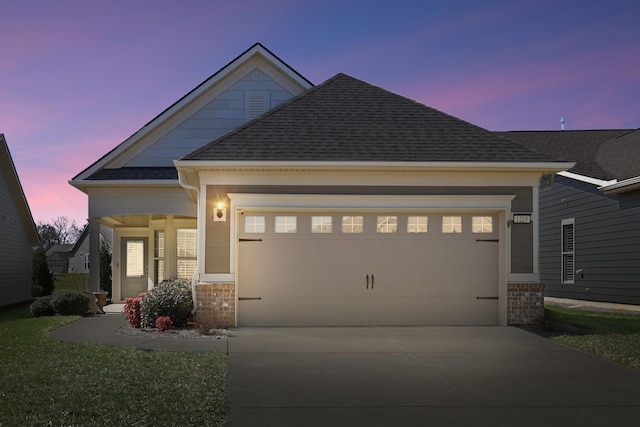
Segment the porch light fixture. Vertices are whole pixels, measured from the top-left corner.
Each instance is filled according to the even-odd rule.
[[[223,202],[219,200],[214,208],[214,212],[213,218],[214,222],[220,221],[225,223],[226,219],[226,207],[225,207]]]

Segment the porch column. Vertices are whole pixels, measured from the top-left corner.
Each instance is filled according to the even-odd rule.
[[[89,293],[91,294],[100,290],[100,221],[97,219],[89,219]]]

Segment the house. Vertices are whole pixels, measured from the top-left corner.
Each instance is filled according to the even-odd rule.
[[[0,133],[0,270],[2,277],[0,284],[0,307],[27,301],[31,299],[31,264],[33,249],[38,243],[39,239],[34,222],[17,173],[4,135]]]
[[[540,243],[540,279],[544,283],[547,296],[585,300],[632,304],[640,304],[640,161],[640,129],[613,129],[607,130],[518,131],[500,133],[504,138],[520,143],[556,159],[575,161],[575,166],[567,171],[555,173],[551,181],[544,179],[540,189]]]
[[[316,87],[262,45],[257,43],[70,181],[72,185],[88,194],[91,250],[90,286],[97,291],[97,225],[113,228],[113,300],[137,295],[169,277],[192,279],[196,312],[226,326],[266,325],[501,325],[534,321],[542,316],[543,300],[537,257],[538,184],[542,176],[569,169],[574,163],[558,161],[505,140],[488,131],[431,108],[341,73]]]
[[[55,274],[66,273],[69,271],[69,264],[70,252],[73,246],[72,244],[53,244],[46,252],[47,262],[50,272]]]
[[[89,227],[85,226],[81,234],[73,245],[69,251],[68,266],[69,264],[69,272],[76,273],[81,273],[85,274],[89,273],[90,258],[89,251]],[[100,239],[101,245],[104,241],[111,249],[111,233],[109,228],[101,225],[100,230]]]

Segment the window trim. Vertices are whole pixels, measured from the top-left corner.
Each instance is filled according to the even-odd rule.
[[[561,284],[575,284],[575,218],[561,219],[560,242],[560,251],[561,273]],[[567,227],[570,226],[571,240],[571,246],[570,250],[565,250],[565,227]],[[571,271],[569,272],[567,268],[568,266],[568,260],[570,260],[571,266]]]

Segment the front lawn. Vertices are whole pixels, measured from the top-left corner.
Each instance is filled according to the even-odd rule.
[[[76,317],[53,317],[31,318],[27,307],[15,309],[0,314],[0,426],[44,425],[75,426],[124,425],[155,426],[225,426],[227,359],[224,354],[205,352],[157,352],[97,345],[60,342],[47,336],[46,331],[76,320]]]
[[[640,315],[589,311],[566,308],[558,306],[546,306],[545,315],[548,335],[553,340],[587,352],[595,354],[631,368],[640,371]],[[571,328],[563,327],[570,324]]]
[[[83,292],[89,292],[89,273],[58,273],[54,275],[54,291],[65,290]]]

